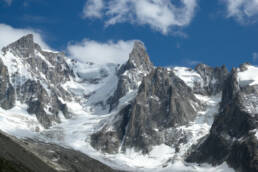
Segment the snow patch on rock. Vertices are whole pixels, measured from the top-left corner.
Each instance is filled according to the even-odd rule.
[[[242,71],[238,72],[238,79],[240,86],[244,86],[251,85],[249,86],[256,85],[258,84],[258,67],[250,65],[245,65],[246,69],[247,68],[246,70],[241,72]]]
[[[202,87],[203,83],[203,80],[201,76],[195,71],[192,69],[184,67],[174,67],[173,70],[176,76],[183,80],[187,86],[188,86],[193,89],[195,87],[195,83],[200,83]]]
[[[13,108],[9,110],[5,110],[1,108],[0,109],[0,130],[1,130],[7,133],[15,136],[19,138],[30,137],[32,137],[38,134],[39,132],[44,130],[44,128],[38,121],[35,115],[31,115],[26,111],[27,107],[27,105],[26,104],[22,104],[17,101],[16,106]]]

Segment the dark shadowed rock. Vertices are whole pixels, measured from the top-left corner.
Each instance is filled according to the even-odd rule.
[[[104,126],[104,127],[101,131],[94,133],[91,137],[91,145],[95,148],[104,152],[112,153],[116,153],[119,151],[121,144],[126,133],[126,130],[127,126],[130,116],[129,116],[131,111],[132,105],[129,105],[127,106],[121,110],[114,120],[114,130],[109,130],[107,129],[111,126]]]
[[[10,137],[1,132],[0,135],[0,171],[7,172],[55,172],[59,171],[76,172],[113,172],[117,171],[95,160],[80,152],[66,148],[53,144],[49,144],[29,139],[25,140],[19,140],[13,137]]]
[[[1,77],[0,86],[0,106],[4,109],[10,109],[14,106],[15,102],[15,91],[13,87],[10,82],[9,78],[9,74],[7,68],[3,63],[1,59],[0,60],[0,79]]]
[[[30,57],[34,55],[34,49],[36,44],[34,43],[33,36],[32,34],[27,34],[29,35],[26,35],[21,38],[13,43],[12,43],[6,47],[5,47],[1,50],[5,53],[10,49],[14,50],[15,52],[16,53],[21,56],[26,57]]]
[[[240,87],[237,76],[237,69],[233,69],[226,82],[223,90],[223,94],[222,101],[220,107],[220,113],[216,117],[210,131],[210,134],[196,145],[192,147],[192,150],[186,160],[189,162],[194,162],[203,163],[207,162],[216,165],[223,163],[225,160],[230,165],[236,169],[241,172],[250,171],[258,171],[257,165],[254,165],[257,160],[258,142],[257,137],[255,140],[254,134],[250,134],[258,128],[258,121],[257,123],[258,116],[257,112],[248,110],[248,105],[252,103],[252,106],[258,106],[257,101],[250,98],[254,95],[258,96],[258,87],[254,85],[255,86],[250,86]]]
[[[12,52],[12,53],[18,57],[22,58],[24,63],[30,65],[31,69],[33,73],[38,74],[41,72],[45,75],[46,75],[46,79],[50,80],[53,84],[59,84],[60,82],[64,82],[68,80],[69,80],[70,75],[73,75],[73,73],[70,69],[64,58],[64,53],[59,52],[47,51],[42,50],[40,46],[36,43],[34,41],[33,36],[34,35],[30,34],[21,38],[15,42],[3,48],[2,50],[4,54],[8,51]],[[41,57],[43,56],[44,58]]]
[[[36,116],[38,120],[45,128],[49,128],[51,125],[51,121],[50,116],[48,116],[44,110],[43,104],[39,101],[38,100],[36,101],[30,101],[28,105],[30,107],[27,110],[29,114],[36,114]]]
[[[194,119],[197,113],[197,109],[200,108],[199,102],[195,97],[191,89],[180,79],[174,75],[174,73],[164,68],[157,68],[143,79],[135,99],[119,113],[114,121],[116,121],[113,126],[114,130],[107,130],[111,126],[107,126],[92,136],[92,146],[103,151],[108,151],[110,154],[126,148],[133,148],[144,153],[150,152],[152,146],[161,144],[167,142],[164,135],[166,129],[186,124]],[[165,131],[162,135],[161,131]],[[172,142],[167,144],[173,144]]]
[[[52,168],[46,163],[34,154],[26,149],[26,148],[22,146],[18,140],[14,138],[13,139],[2,133],[0,133],[0,148],[1,146],[0,155],[0,160],[4,163],[2,167],[1,166],[1,171],[6,168],[9,170],[20,172],[47,172],[45,171],[52,172],[56,172],[56,170]]]
[[[12,107],[16,100],[28,105],[28,112],[32,114],[36,114],[37,118],[42,125],[46,128],[50,127],[53,122],[60,122],[60,114],[64,115],[65,118],[70,118],[71,116],[66,105],[62,103],[61,99],[63,100],[70,101],[72,97],[71,93],[63,89],[62,84],[70,80],[71,77],[74,77],[73,71],[69,67],[65,60],[65,57],[63,53],[42,50],[40,46],[34,42],[32,33],[1,49],[3,52],[3,58],[12,58],[5,54],[11,53],[15,57],[12,61],[13,65],[17,69],[11,69],[17,71],[10,71],[8,76],[8,69],[0,61],[1,74],[3,77],[3,82],[1,83],[2,93],[4,98],[2,101],[2,107],[9,109]],[[26,70],[26,74],[22,73]],[[17,98],[13,98],[15,94]]]
[[[258,170],[258,143],[257,138],[256,138],[252,135],[250,135],[242,140],[233,144],[232,149],[227,161],[230,166],[231,166],[237,171],[246,172],[244,171],[253,172],[257,172]]]
[[[228,71],[224,64],[222,67],[216,67],[214,68],[204,64],[200,64],[195,67],[195,70],[199,73],[202,78],[204,82],[204,84],[203,88],[205,92],[203,93],[206,94],[213,95],[218,93],[222,91],[224,84],[225,81],[228,75]]]
[[[138,68],[139,70],[146,71],[151,71],[153,69],[153,65],[150,60],[145,48],[144,44],[143,43],[139,41],[135,41],[133,49],[129,56],[129,60],[128,61],[121,69],[122,70],[129,70],[134,68]]]
[[[133,49],[129,56],[129,60],[125,64],[121,66],[117,74],[119,79],[118,83],[117,88],[114,94],[109,100],[110,107],[110,111],[111,111],[115,108],[116,108],[119,103],[119,99],[126,95],[130,90],[137,90],[144,76],[148,75],[154,68],[154,67],[150,60],[143,43],[139,41],[135,41]]]

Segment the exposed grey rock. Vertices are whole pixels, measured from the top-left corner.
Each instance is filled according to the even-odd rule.
[[[209,135],[192,148],[186,161],[193,162],[203,163],[207,162],[216,165],[220,164],[225,161],[230,165],[236,169],[241,172],[250,171],[258,171],[257,165],[256,167],[258,156],[258,140],[254,138],[254,133],[251,132],[258,128],[258,116],[257,112],[253,113],[248,107],[246,110],[247,104],[251,104],[255,106],[258,106],[257,102],[245,97],[250,97],[250,94],[254,94],[257,98],[258,96],[257,86],[250,86],[240,87],[237,78],[237,69],[233,69],[226,82],[223,91],[223,95],[221,104],[220,109],[220,113],[216,117],[211,129]]]
[[[257,172],[258,170],[258,143],[257,138],[256,140],[254,136],[249,136],[244,139],[238,142],[235,142],[232,147],[231,152],[229,156],[227,161],[236,171],[245,172],[245,171],[252,172]]]
[[[125,134],[127,125],[129,121],[130,115],[129,117],[131,110],[132,106],[130,105],[127,106],[121,110],[114,120],[116,122],[111,126],[107,125],[99,131],[95,133],[91,136],[91,145],[95,148],[104,152],[113,153],[117,153],[119,150],[123,140],[123,138]],[[114,125],[114,130],[108,130],[109,127],[113,127]]]
[[[220,108],[222,112],[223,108],[229,104],[232,104],[233,102],[237,97],[240,90],[240,88],[237,79],[237,69],[233,68],[225,83],[225,85],[223,89],[223,94]]]
[[[19,140],[13,137],[0,133],[0,148],[1,146],[0,155],[0,171],[7,172],[55,172],[59,171],[76,172],[104,172],[113,172],[117,171],[95,160],[80,152],[66,148],[53,144],[44,143],[34,140],[29,139],[25,140]]]
[[[7,68],[3,63],[1,59],[0,60],[0,80],[1,78],[0,85],[0,106],[4,109],[10,109],[14,106],[15,102],[15,93],[14,89],[9,80],[9,74]]]
[[[173,72],[169,71],[164,68],[157,68],[143,79],[136,97],[133,101],[120,112],[114,120],[115,122],[113,126],[114,130],[107,130],[111,126],[106,126],[98,132],[92,135],[92,146],[103,151],[111,153],[117,152],[119,149],[130,148],[146,153],[150,151],[152,146],[161,144],[167,142],[164,135],[157,131],[164,131],[167,129],[186,124],[194,119],[197,113],[197,110],[201,108],[199,102],[194,96],[192,91],[182,80],[175,76]]]
[[[0,153],[0,160],[4,161],[4,162],[8,162],[8,167],[6,167],[6,163],[2,166],[1,165],[0,170],[6,169],[18,172],[46,172],[46,171],[50,172],[54,172],[58,171],[52,168],[38,157],[36,155],[29,151],[24,147],[23,147],[17,139],[9,137],[6,135],[2,133],[0,133],[0,144],[1,148]]]
[[[51,119],[44,110],[43,104],[38,100],[36,101],[32,101],[28,103],[29,107],[27,111],[28,111],[28,113],[32,114],[36,114],[36,116],[38,120],[45,128],[49,128],[51,125]],[[57,118],[59,117],[55,116],[55,120],[57,120]]]
[[[1,58],[9,58],[5,56],[8,52],[13,54],[17,58],[11,62],[17,67],[16,72],[12,71],[9,77],[6,67],[2,67],[2,74],[4,75],[5,79],[2,85],[4,95],[4,88],[6,93],[5,100],[3,103],[6,108],[11,108],[15,102],[14,94],[16,95],[16,99],[22,103],[26,103],[28,106],[28,112],[32,114],[36,114],[37,118],[42,125],[46,128],[50,127],[53,122],[60,122],[60,114],[64,115],[65,118],[70,118],[71,116],[66,105],[61,102],[60,99],[70,101],[72,97],[71,93],[63,89],[62,84],[74,77],[73,71],[69,67],[65,60],[65,57],[63,53],[42,50],[40,46],[33,41],[33,35],[29,34],[2,49],[4,56]],[[19,68],[25,68],[27,71],[29,76],[25,76]],[[7,90],[7,85],[9,86]]]
[[[18,40],[13,43],[12,43],[6,47],[5,47],[1,50],[5,53],[10,49],[14,50],[18,55],[19,53],[19,56],[26,57],[30,57],[34,55],[34,49],[36,45],[38,48],[38,45],[34,43],[33,39],[33,35],[31,34],[27,34],[29,35],[24,36]]]
[[[139,41],[135,41],[133,49],[129,56],[129,58],[128,62],[120,69],[124,71],[127,70],[129,70],[135,68],[137,68],[143,71],[152,71],[153,67],[153,65],[150,60],[145,48],[144,44],[143,43]]]
[[[200,64],[195,67],[195,70],[199,73],[202,78],[204,82],[203,88],[201,88],[197,89],[197,94],[199,90],[200,92],[198,93],[204,94],[213,95],[217,94],[222,91],[224,84],[225,81],[228,75],[228,71],[224,64],[222,67],[216,67],[214,68],[204,64]]]
[[[56,52],[50,52],[42,50],[40,46],[34,42],[32,33],[21,38],[15,42],[3,48],[4,55],[7,51],[11,51],[14,55],[23,59],[24,64],[26,64],[30,65],[30,68],[32,72],[38,75],[41,72],[45,75],[47,80],[51,80],[49,81],[54,84],[59,84],[66,81],[70,80],[70,76],[72,75],[73,77],[73,73],[70,69],[64,58],[64,53]],[[40,54],[44,56],[44,60],[40,55]]]
[[[67,148],[62,147],[55,144],[44,143],[39,141],[27,139],[22,142],[26,144],[30,151],[31,151],[39,155],[46,160],[50,161],[51,162],[51,166],[55,168],[56,169],[62,169],[69,172],[86,172],[84,171],[91,172],[115,172],[122,171],[113,169],[102,163],[78,151]]]
[[[143,43],[139,41],[135,41],[133,49],[129,56],[129,60],[125,64],[121,66],[117,74],[119,79],[118,83],[117,88],[114,94],[109,100],[110,107],[110,111],[117,107],[119,103],[119,99],[126,95],[127,94],[129,90],[137,90],[144,76],[145,76],[151,72],[154,68],[154,67],[150,60]]]

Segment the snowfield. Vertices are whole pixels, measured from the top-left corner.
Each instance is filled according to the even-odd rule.
[[[115,114],[115,112],[110,114],[103,115],[93,114],[89,112],[85,112],[78,103],[70,104],[70,107],[75,107],[72,109],[74,114],[73,119],[62,119],[62,123],[54,126],[49,129],[43,129],[37,121],[35,116],[26,113],[26,107],[22,105],[18,105],[10,111],[6,111],[0,108],[1,115],[0,118],[1,124],[6,124],[0,126],[0,129],[19,138],[25,138],[27,137],[40,140],[47,142],[54,143],[80,151],[116,169],[127,169],[133,171],[158,171],[163,172],[170,171],[181,172],[185,171],[194,172],[203,172],[201,171],[215,172],[219,171],[224,172],[234,171],[225,164],[215,167],[205,164],[200,165],[184,163],[183,158],[184,151],[186,151],[192,144],[197,143],[197,140],[208,133],[211,126],[213,116],[208,117],[204,114],[210,113],[209,114],[217,112],[218,101],[221,97],[219,96],[210,99],[206,97],[197,96],[205,101],[208,99],[207,105],[210,107],[206,111],[200,112],[200,114],[193,123],[188,126],[179,127],[182,129],[193,134],[192,141],[185,145],[182,145],[180,154],[176,154],[174,149],[164,144],[158,146],[154,146],[152,151],[148,155],[144,155],[131,149],[127,149],[125,153],[111,154],[102,153],[94,149],[90,144],[90,136],[99,126],[100,120],[107,120]],[[174,162],[168,161],[175,156],[176,158]],[[40,132],[36,132],[36,127],[39,127]]]
[[[26,111],[27,109],[27,105],[23,104],[21,104],[18,102],[15,107],[10,110],[7,111],[1,108],[0,109],[0,129],[5,132],[9,134],[13,135],[19,138],[29,137],[33,137],[39,134],[39,132],[44,130],[44,129],[38,121],[35,115],[31,115]]]
[[[192,172],[230,172],[234,171],[225,164],[215,167],[205,164],[200,165],[196,164],[189,164],[184,162],[184,155],[191,146],[197,143],[199,139],[208,134],[212,124],[214,116],[218,111],[221,94],[211,97],[200,95],[195,95],[206,107],[203,111],[199,111],[195,120],[188,125],[177,127],[176,130],[181,130],[191,136],[188,142],[180,145],[180,150],[177,154],[175,149],[165,144],[154,146],[152,150],[149,154],[145,155],[132,149],[128,149],[124,152],[120,152],[117,154],[109,154],[100,152],[94,149],[90,143],[90,136],[99,129],[107,122],[112,122],[119,110],[129,103],[137,94],[137,89],[133,90],[129,90],[127,94],[119,100],[119,107],[110,113],[104,104],[110,96],[114,94],[118,81],[116,73],[118,66],[114,64],[98,65],[88,63],[68,61],[76,75],[75,78],[63,84],[62,87],[75,95],[75,99],[69,103],[61,99],[62,103],[66,103],[72,115],[72,119],[66,119],[60,114],[61,123],[54,125],[48,129],[44,129],[37,120],[35,115],[31,115],[27,113],[27,106],[16,101],[16,106],[10,110],[5,110],[0,107],[0,130],[19,138],[27,138],[38,139],[47,142],[54,143],[80,151],[95,159],[96,159],[116,169],[135,171],[158,171],[163,172],[170,171],[181,172],[185,171]],[[13,79],[14,86],[21,85],[28,79],[35,79],[28,66],[24,65],[21,59],[14,56],[12,53],[8,52],[5,56],[0,56],[7,67],[10,75]],[[189,68],[175,67],[173,70],[177,76],[183,80],[192,90],[196,82],[203,85],[203,81],[198,73]],[[239,81],[245,83],[250,80],[250,84],[258,84],[258,68],[249,66],[247,71],[239,73]],[[44,59],[40,53],[36,52],[38,57]],[[42,75],[42,84],[47,81]],[[129,72],[128,76],[133,75]],[[140,71],[132,71],[140,73]]]
[[[42,128],[34,115],[27,114],[25,105],[17,104],[16,107],[11,110],[7,111],[0,109],[1,114],[0,116],[1,124],[7,124],[0,126],[0,129],[19,138],[24,138],[28,137],[41,140],[45,142],[49,142],[54,143],[80,151],[116,169],[127,169],[133,171],[158,171],[162,172],[169,171],[181,172],[186,171],[195,172],[208,171],[212,172],[223,171],[231,172],[232,170],[225,164],[215,167],[205,164],[200,165],[194,164],[188,164],[183,161],[183,155],[191,145],[197,143],[198,139],[208,134],[210,128],[213,121],[213,115],[217,113],[218,107],[221,98],[221,94],[214,97],[208,97],[200,95],[195,95],[198,99],[207,105],[206,111],[200,111],[198,116],[195,121],[186,126],[182,126],[178,128],[183,130],[192,134],[191,141],[186,144],[180,146],[180,153],[175,153],[175,149],[163,144],[158,146],[154,146],[152,151],[148,154],[144,155],[139,152],[136,152],[132,149],[127,149],[125,153],[112,154],[102,153],[94,149],[90,144],[90,135],[102,126],[99,125],[104,121],[112,119],[117,112],[108,113],[103,115],[102,111],[99,115],[96,111],[87,111],[87,108],[83,107],[79,104],[75,102],[67,102],[69,109],[73,114],[73,118],[69,120],[62,118],[62,123],[55,125],[49,129]],[[121,101],[125,102],[133,97],[126,95]],[[169,161],[174,158],[173,162]]]
[[[238,72],[238,79],[240,86],[253,85],[257,85],[258,83],[258,67],[257,67],[250,65],[246,65],[244,66],[248,69],[242,72]]]
[[[201,87],[203,86],[203,80],[199,74],[195,71],[192,69],[184,67],[174,67],[173,70],[176,75],[177,76],[184,81],[186,85],[193,89],[195,85],[195,83],[200,83]]]

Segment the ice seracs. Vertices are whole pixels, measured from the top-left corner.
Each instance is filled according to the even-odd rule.
[[[95,111],[95,113],[107,113],[109,110],[109,104],[108,99],[113,96],[118,82],[117,72],[119,65],[110,63],[101,65],[88,62],[84,62],[71,59],[68,62],[76,77],[62,85],[65,90],[69,90],[73,94],[74,94],[76,98],[84,108],[87,111]]]

